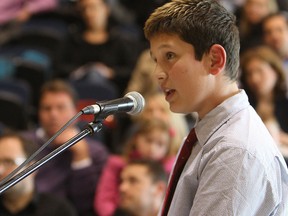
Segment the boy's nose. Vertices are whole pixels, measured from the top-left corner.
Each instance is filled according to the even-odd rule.
[[[156,77],[159,83],[160,81],[160,83],[163,82],[167,77],[167,75],[161,67],[157,66],[156,65],[155,71]]]

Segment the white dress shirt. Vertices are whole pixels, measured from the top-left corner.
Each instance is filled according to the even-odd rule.
[[[168,214],[170,216],[229,216],[249,216],[288,215],[288,171],[284,160],[268,131],[255,111],[250,105],[246,94],[244,90],[240,90],[240,92],[228,99],[208,113],[205,117],[198,122],[195,128],[198,141],[189,158],[178,182]]]

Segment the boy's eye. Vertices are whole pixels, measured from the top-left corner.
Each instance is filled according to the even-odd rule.
[[[173,58],[174,56],[174,54],[170,52],[168,52],[167,54],[166,52],[166,57],[168,60]]]

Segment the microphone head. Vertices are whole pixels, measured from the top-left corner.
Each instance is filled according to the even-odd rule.
[[[133,91],[128,93],[123,97],[127,97],[129,98],[133,101],[134,105],[132,109],[128,112],[126,113],[133,115],[139,114],[143,109],[145,105],[145,100],[141,94],[135,91]]]

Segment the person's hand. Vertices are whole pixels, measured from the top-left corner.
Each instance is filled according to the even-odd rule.
[[[79,161],[90,158],[87,142],[83,139],[81,140],[69,148],[73,155],[73,162]],[[54,140],[53,144],[59,146],[66,142],[73,137],[79,133],[79,130],[75,127],[69,127],[60,135]]]
[[[109,79],[113,78],[115,74],[114,73],[113,69],[104,64],[100,63],[96,63],[95,66],[96,67],[98,72],[104,77],[108,79]]]

